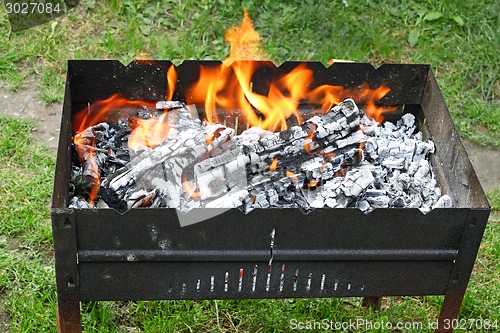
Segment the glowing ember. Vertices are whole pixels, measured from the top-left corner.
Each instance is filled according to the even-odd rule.
[[[154,117],[149,119],[145,119],[137,118],[138,126],[132,131],[128,140],[128,148],[135,151],[141,150],[147,147],[154,147],[162,143],[167,139],[170,128],[166,118],[168,113],[164,112],[160,117]]]
[[[286,171],[286,175],[296,183],[299,182],[298,175],[291,171]]]
[[[275,157],[270,165],[269,170],[271,171],[275,171],[279,160],[276,158]]]

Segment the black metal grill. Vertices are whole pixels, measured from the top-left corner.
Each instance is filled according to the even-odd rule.
[[[392,91],[380,102],[389,105],[400,105],[417,116],[420,131],[435,142],[436,152],[431,158],[441,189],[453,198],[454,209],[436,209],[425,215],[417,209],[378,209],[366,215],[357,209],[317,209],[306,215],[296,209],[260,209],[246,215],[234,209],[195,225],[180,228],[175,209],[141,208],[133,209],[122,215],[112,209],[68,209],[72,149],[71,140],[73,115],[88,104],[118,92],[129,98],[155,101],[164,99],[167,88],[165,74],[171,63],[167,61],[134,62],[126,66],[116,61],[69,61],[52,206],[53,233],[55,248],[58,297],[59,326],[61,332],[80,332],[79,301],[102,300],[263,298],[366,296],[412,295],[446,295],[439,320],[456,318],[471,272],[490,210],[487,200],[458,135],[431,69],[429,65],[384,65],[377,69],[368,64],[335,64],[326,69],[321,63],[307,63],[315,71],[315,82],[351,87],[367,81],[371,86],[386,84]],[[182,98],[182,91],[197,79],[199,64],[219,66],[220,62],[187,61],[177,67],[179,81],[174,98]],[[254,86],[271,79],[277,73],[293,69],[299,63],[287,62],[279,67],[269,66],[254,75]]]

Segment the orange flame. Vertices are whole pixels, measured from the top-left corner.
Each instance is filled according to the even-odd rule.
[[[357,87],[349,88],[324,84],[317,87],[314,83],[314,72],[304,63],[297,66],[289,72],[276,77],[270,82],[259,82],[259,87],[266,86],[264,94],[254,91],[253,83],[254,75],[260,70],[272,65],[266,62],[242,61],[250,59],[254,60],[267,58],[262,51],[260,35],[256,32],[246,10],[241,25],[227,30],[225,40],[231,43],[231,52],[228,58],[220,65],[200,66],[199,79],[190,87],[185,95],[188,104],[204,105],[205,116],[208,123],[222,123],[226,121],[232,122],[239,117],[241,123],[247,127],[254,126],[273,131],[280,131],[287,128],[287,120],[294,117],[299,125],[303,121],[300,109],[301,102],[305,101],[316,108],[320,106],[320,112],[325,112],[345,99],[351,97],[361,104],[366,105],[368,115],[378,120],[382,117],[383,112],[394,110],[396,108],[377,106],[377,102],[381,99],[391,90],[383,85],[373,90],[366,84],[362,84]]]
[[[252,22],[246,10],[244,10],[244,17],[242,23],[238,26],[228,29],[225,34],[225,41],[231,44],[231,48],[230,55],[224,61],[224,65],[227,66],[231,65],[235,60],[267,60],[268,58],[265,54],[261,42],[261,37],[257,31],[255,30]]]
[[[153,117],[149,119],[145,120],[140,118],[136,118],[138,126],[131,131],[128,141],[128,148],[135,151],[141,150],[145,147],[153,147],[157,146],[162,143],[167,139],[170,128],[167,122],[167,118],[168,112],[163,112],[160,117]]]
[[[115,125],[119,120],[125,116],[129,117],[128,111],[124,108],[127,106],[145,106],[152,107],[156,104],[152,102],[130,100],[123,97],[119,94],[115,94],[106,99],[98,101],[77,113],[73,121],[74,139],[73,141],[77,149],[76,148],[80,162],[87,161],[91,166],[93,174],[98,175],[98,177],[93,184],[89,194],[89,205],[93,206],[100,187],[100,182],[99,171],[95,159],[95,138],[88,142],[88,139],[82,138],[78,134],[90,127],[104,121]]]
[[[309,131],[304,141],[304,148],[307,153],[310,154],[312,153],[311,148],[312,143],[313,145],[313,141],[314,133],[316,129],[316,125],[312,124],[314,125],[314,128],[309,130]]]
[[[353,98],[359,104],[365,107],[367,115],[381,123],[384,112],[395,110],[396,107],[379,106],[378,103],[391,89],[383,85],[373,90],[366,82],[350,89],[326,84],[319,85],[314,82],[314,71],[304,63],[298,65],[287,73],[278,75],[265,83],[260,77],[258,88],[254,87],[254,80],[260,76],[255,74],[266,70],[266,66],[274,66],[269,62],[241,61],[267,59],[261,44],[261,37],[254,28],[246,10],[241,25],[227,30],[224,40],[231,43],[231,53],[221,65],[200,65],[199,80],[184,91],[185,101],[190,104],[204,105],[205,119],[209,124],[222,123],[239,123],[241,128],[256,126],[273,131],[281,131],[286,129],[290,119],[299,124],[303,122],[303,104],[308,105],[310,117],[317,112],[326,112],[346,98]],[[165,117],[167,113],[147,120],[139,119],[130,113],[128,106],[138,106],[155,107],[155,102],[128,100],[117,93],[106,99],[95,102],[87,108],[77,113],[73,121],[74,140],[80,160],[88,157],[94,173],[98,174],[97,166],[94,160],[95,150],[95,140],[91,143],[79,140],[77,134],[94,125],[104,121],[110,124],[117,124],[119,119],[129,119],[132,130],[129,140],[129,149],[137,150],[144,146],[152,147],[161,143],[167,139],[170,128]],[[172,100],[178,79],[175,66],[171,65],[166,74],[167,83],[166,100]],[[91,191],[91,205],[99,190],[100,179],[97,179]],[[311,152],[310,143],[314,130],[306,138],[306,151]],[[189,184],[185,184],[194,197],[198,194]],[[293,172],[287,172],[288,177],[299,181]],[[273,161],[269,169],[276,168],[278,162]],[[206,138],[208,142],[214,138]]]
[[[290,171],[286,171],[286,175],[296,183],[299,181],[299,180],[296,174],[295,173]]]
[[[173,99],[173,95],[175,90],[177,79],[177,73],[174,65],[171,65],[166,74],[167,80],[167,85],[168,89],[166,95],[166,99],[167,101],[171,101]]]
[[[156,102],[151,102],[135,100],[131,100],[123,97],[117,92],[106,99],[97,101],[93,103],[87,108],[82,110],[76,114],[73,123],[73,129],[75,133],[79,133],[89,127],[99,123],[105,121],[111,124],[115,124],[124,116],[128,117],[127,110],[123,109],[127,106],[141,106],[154,107]]]
[[[80,162],[86,158],[92,169],[93,174],[99,175],[98,167],[95,158],[95,138],[92,138],[90,142],[89,142],[88,138],[82,137],[84,136],[75,135],[74,142],[77,148],[76,150],[79,156]],[[93,183],[89,193],[89,206],[93,207],[96,197],[99,191],[100,185],[100,178],[98,177]]]
[[[312,180],[314,181],[310,181],[307,183],[307,187],[309,188],[313,188],[317,186],[319,182],[318,180]]]
[[[275,171],[279,160],[276,158],[275,157],[270,165],[269,170],[271,171]]]
[[[357,87],[351,88],[347,90],[348,95],[354,99],[355,99],[358,104],[364,105],[364,110],[367,115],[368,116],[375,119],[377,122],[381,123],[384,119],[383,114],[387,112],[393,111],[397,109],[397,106],[378,106],[375,104],[379,101],[389,93],[391,89],[384,85],[382,85],[372,91],[367,83],[363,83]]]
[[[365,142],[363,141],[361,141],[358,148],[358,152],[357,153],[358,157],[362,158],[363,156],[363,151],[365,146]]]

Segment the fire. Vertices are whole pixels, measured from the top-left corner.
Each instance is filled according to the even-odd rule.
[[[174,65],[171,65],[166,74],[167,80],[167,85],[168,89],[166,95],[166,99],[167,101],[171,101],[173,99],[173,95],[175,90],[177,79],[177,73]]]
[[[146,147],[153,147],[157,146],[162,143],[167,139],[170,128],[167,121],[168,112],[163,112],[160,117],[153,117],[149,119],[145,120],[140,118],[136,118],[138,125],[130,134],[128,141],[128,148],[132,150],[137,151],[145,148]]]
[[[200,192],[197,191],[197,189],[196,185],[192,179],[194,179],[186,174],[188,173],[183,172],[182,177],[182,186],[184,190],[188,195],[190,197],[194,199],[199,199],[201,196]]]
[[[255,92],[253,81],[256,73],[273,64],[267,62],[245,61],[252,60],[269,59],[262,51],[261,37],[255,30],[246,10],[241,25],[228,29],[224,40],[231,44],[231,52],[227,59],[220,65],[201,65],[197,82],[190,87],[185,94],[187,103],[192,104],[203,105],[207,122],[211,124],[216,123],[234,123],[238,121],[247,127],[254,126],[273,131],[282,131],[288,127],[287,121],[291,118],[295,118],[295,123],[302,123],[302,111],[300,107],[305,101],[313,111],[324,113],[347,98],[352,98],[362,105],[366,105],[368,115],[380,121],[383,112],[394,110],[392,107],[378,106],[377,102],[389,93],[390,89],[384,85],[372,90],[366,83],[353,88],[348,88],[326,84],[318,85],[314,83],[314,72],[304,63],[297,66],[288,73],[276,76],[271,82],[259,82],[259,87],[265,86],[265,91]]]
[[[315,188],[319,183],[319,181],[317,180],[312,180],[314,181],[309,181],[307,184],[307,188]]]
[[[311,146],[313,143],[313,139],[316,128],[316,126],[313,127],[315,128],[310,128],[308,132],[308,134],[304,141],[304,148],[308,154],[310,154],[312,153]]]
[[[324,113],[347,98],[352,98],[366,110],[367,115],[381,122],[384,112],[395,110],[396,107],[379,106],[378,102],[390,92],[390,88],[382,85],[374,89],[365,83],[350,88],[325,84],[316,84],[313,70],[305,63],[299,64],[290,71],[283,73],[278,70],[276,76],[266,82],[259,73],[276,70],[271,62],[245,61],[269,59],[262,50],[261,39],[246,11],[241,25],[227,30],[224,40],[231,44],[231,53],[223,63],[217,64],[201,65],[198,79],[191,87],[183,87],[183,96],[186,104],[204,105],[205,121],[210,124],[227,124],[234,127],[246,128],[256,126],[272,131],[281,131],[287,129],[289,123],[303,123],[304,107],[309,117],[317,113]],[[104,121],[111,125],[116,125],[120,119],[129,119],[129,124],[132,130],[128,142],[130,150],[137,150],[158,145],[167,140],[170,128],[167,119],[167,111],[160,115],[155,115],[146,120],[129,113],[133,109],[128,106],[155,108],[155,102],[130,100],[117,93],[106,99],[94,102],[85,109],[77,113],[73,121],[74,142],[80,161],[88,158],[94,175],[99,173],[95,160],[95,142],[81,142],[78,138],[78,134],[90,127]],[[176,68],[173,64],[165,74],[167,83],[166,100],[173,100],[178,79]],[[91,191],[91,205],[96,197],[100,186],[100,179],[96,179]],[[305,149],[310,153],[314,130],[311,131],[305,141]],[[196,196],[196,191],[186,182],[189,192]],[[278,161],[274,160],[270,167],[271,172],[276,168]],[[287,172],[288,177],[299,181],[293,172]],[[214,139],[207,136],[207,143]],[[258,85],[253,83],[258,79]]]
[[[112,95],[106,99],[97,101],[90,105],[76,114],[73,123],[73,129],[76,134],[83,131],[89,127],[105,121],[111,124],[116,124],[120,118],[124,118],[124,116],[129,116],[124,108],[128,106],[139,106],[154,107],[156,102],[151,102],[126,99],[118,93]]]
[[[369,87],[367,83],[364,83],[359,86],[355,88],[351,88],[350,91],[357,103],[364,105],[364,110],[367,115],[368,116],[375,119],[379,123],[383,122],[384,119],[383,114],[387,112],[393,111],[397,109],[397,106],[387,107],[389,106],[378,106],[375,104],[379,101],[389,93],[391,89],[383,84],[377,88],[373,90]]]
[[[270,165],[269,170],[271,171],[275,171],[279,160],[276,158],[274,158]]]
[[[76,150],[78,154],[81,162],[85,159],[89,163],[92,170],[92,174],[98,176],[94,180],[94,182],[89,192],[90,205],[92,206],[99,191],[100,185],[100,181],[97,163],[96,164],[95,157],[95,138],[92,138],[90,143],[88,139],[83,136],[79,135],[75,135],[74,142],[77,148]]]
[[[296,184],[299,180],[297,176],[294,172],[290,171],[286,171],[286,175],[291,179],[292,179]]]
[[[228,29],[225,34],[225,41],[231,44],[231,48],[230,55],[224,61],[224,65],[227,66],[231,65],[233,61],[240,60],[267,60],[269,59],[263,50],[261,42],[261,37],[258,32],[254,28],[253,24],[246,10],[244,10],[244,17],[241,25]]]
[[[106,122],[110,124],[117,124],[119,119],[130,116],[125,106],[145,106],[152,107],[156,104],[151,102],[131,100],[123,97],[119,94],[114,94],[108,98],[94,103],[76,114],[73,122],[74,138],[74,142],[80,162],[87,161],[92,169],[92,174],[97,175],[97,179],[95,179],[89,194],[90,202],[88,203],[92,206],[99,191],[100,185],[99,171],[95,159],[95,137],[89,142],[88,138],[84,138],[79,134],[90,127],[102,122]]]

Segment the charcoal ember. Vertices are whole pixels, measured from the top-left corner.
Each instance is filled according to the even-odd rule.
[[[94,154],[95,160],[82,163],[72,171],[72,182],[75,186],[71,206],[84,207],[87,201],[82,199],[95,183],[95,177],[101,175],[101,202],[121,211],[136,207],[171,207],[186,212],[194,208],[237,208],[247,213],[257,208],[280,207],[295,207],[307,212],[314,208],[329,207],[356,207],[367,213],[377,208],[398,207],[416,207],[425,212],[435,207],[448,207],[452,202],[450,196],[442,195],[427,157],[435,151],[433,141],[424,141],[422,133],[416,131],[414,115],[406,114],[395,123],[385,122],[381,125],[362,113],[352,99],[347,99],[323,115],[310,118],[301,124],[276,133],[255,127],[249,128],[238,135],[230,128],[219,124],[207,125],[198,120],[192,109],[179,102],[158,102],[155,109],[142,110],[144,119],[161,115],[160,109],[170,110],[165,115],[170,128],[166,141],[154,148],[142,147],[136,151],[128,150],[126,143],[131,133],[125,120],[117,125],[97,124],[74,137],[84,143],[77,152],[82,156]]]
[[[331,208],[343,208],[348,207],[351,203],[361,197],[370,185],[372,185],[375,180],[370,170],[363,168],[355,168],[348,171],[344,177],[338,177],[326,182],[315,198],[310,202],[311,206],[318,208],[322,207],[321,202],[325,205]]]
[[[420,187],[429,180],[428,176],[430,172],[431,168],[430,163],[426,160],[424,159],[420,161],[417,169],[413,176],[413,181],[415,185],[415,186]]]
[[[233,165],[228,168],[234,167],[235,168],[242,167],[251,160],[248,157],[242,154],[240,147],[237,146],[232,149],[223,152],[219,155],[214,156],[206,159],[197,163],[194,168],[195,169],[195,173],[200,174],[214,168],[221,166],[225,166],[233,162]]]
[[[413,162],[418,163],[423,159],[430,154],[434,153],[435,149],[434,143],[431,141],[423,142],[425,141],[417,141],[414,155],[413,160]]]
[[[366,141],[365,142],[364,150],[366,157],[367,155],[367,160],[374,163],[379,160],[378,149],[379,141],[377,137],[368,137]]]
[[[406,114],[395,124],[386,121],[381,127],[374,127],[370,120],[364,117],[362,119],[362,129],[367,136],[364,149],[367,160],[379,169],[371,168],[372,173],[375,178],[374,188],[386,190],[386,194],[382,197],[372,195],[376,192],[368,190],[364,198],[359,202],[363,211],[368,212],[376,208],[387,207],[401,207],[420,208],[424,211],[428,211],[441,196],[432,168],[427,157],[434,152],[434,145],[432,141],[424,141],[422,132],[416,132],[415,119],[412,114]]]
[[[109,204],[108,206],[104,201],[105,200],[100,199],[96,202],[95,206],[96,208],[101,209],[105,208],[109,208]]]
[[[351,169],[346,175],[344,181],[340,184],[340,189],[346,197],[355,198],[359,196],[374,182],[374,178],[371,172],[367,170],[361,169]]]
[[[229,191],[226,181],[225,171],[223,166],[218,166],[220,167],[213,168],[206,172],[202,173],[196,175],[196,178],[201,200],[205,200],[212,197],[217,197]]]
[[[165,185],[173,184],[173,190],[162,188],[158,191],[159,201],[165,201],[169,198],[177,199],[180,195],[176,195],[171,191],[181,191],[182,183],[181,177],[184,170],[191,162],[196,160],[222,141],[226,141],[232,131],[225,131],[218,126],[204,128],[201,123],[192,118],[188,108],[184,108],[169,112],[172,121],[168,139],[162,144],[153,149],[145,150],[137,155],[125,166],[102,180],[100,193],[109,205],[121,211],[128,209],[129,205],[127,196],[133,195],[134,191],[143,190],[150,192],[153,188],[150,184],[154,181],[158,184],[158,177],[166,177]],[[206,142],[207,135],[215,138],[208,146]]]
[[[316,125],[315,132],[315,137],[318,139],[327,138],[330,142],[344,137],[359,126],[361,113],[353,99],[347,99],[335,106],[326,115],[314,117],[310,119],[310,122]]]
[[[351,149],[353,145],[358,146],[365,136],[361,131],[355,131],[359,123],[360,111],[352,100],[347,100],[332,109],[330,113],[322,116],[313,117],[301,125],[292,127],[276,134],[256,127],[249,128],[231,140],[234,144],[224,144],[225,149],[212,152],[211,156],[197,163],[194,167],[195,182],[198,187],[201,201],[197,204],[191,203],[189,207],[202,207],[231,191],[245,189],[250,193],[251,199],[242,201],[240,208],[246,213],[256,208],[264,208],[274,205],[279,205],[284,202],[291,203],[303,209],[309,209],[309,204],[299,192],[305,181],[329,180],[347,161],[351,161],[359,151]],[[331,161],[322,156],[310,155],[311,151],[321,147],[315,142],[318,128],[322,133],[321,145],[330,144],[327,140],[345,139],[340,146],[345,149],[340,152],[332,150],[338,154]],[[269,172],[270,165],[276,157],[286,168],[280,168],[278,172]],[[285,172],[292,170],[294,181],[290,181]],[[241,170],[245,170],[247,176],[243,179]],[[276,187],[268,185],[278,183]],[[336,126],[330,126],[333,121]]]
[[[157,110],[158,109],[165,110],[179,109],[184,107],[184,105],[182,102],[178,101],[158,101],[155,106]]]
[[[451,208],[453,205],[451,197],[448,195],[444,195],[440,197],[432,207],[433,208]]]
[[[365,114],[364,113],[360,120],[360,124],[362,124],[362,132],[369,136],[375,136],[379,130],[380,129],[379,125],[380,125],[374,118],[370,118]]]
[[[380,196],[366,196],[365,199],[372,208],[388,208],[391,201],[391,200],[388,196],[384,195]]]
[[[106,186],[115,191],[133,184],[140,177],[156,166],[159,165],[169,158],[191,154],[195,156],[200,155],[206,150],[199,146],[204,143],[205,137],[203,132],[195,129],[189,129],[179,133],[175,139],[170,140],[150,151],[145,151],[131,161],[131,163],[104,181],[102,186]]]
[[[370,202],[369,204],[367,200],[360,200],[357,206],[362,212],[367,213],[373,210],[372,206],[370,206]]]
[[[249,192],[245,189],[241,190],[233,191],[227,193],[223,196],[209,202],[204,206],[207,208],[240,208],[244,200],[249,197]]]
[[[364,133],[360,130],[354,132],[350,135],[345,137],[346,138],[339,139],[333,142],[333,146],[337,148],[344,148],[350,146],[359,146],[361,143],[366,141],[366,137]]]
[[[131,208],[146,207],[150,205],[156,197],[157,195],[157,190],[145,191],[147,190],[140,189],[142,190],[135,191],[129,196],[127,198],[127,205],[129,209]]]
[[[335,154],[339,154],[329,160],[332,164],[334,171],[335,172],[339,171],[344,165],[350,166],[354,166],[360,164],[364,159],[364,155],[362,150],[358,148],[352,148],[348,150],[343,150],[335,151]]]
[[[88,202],[84,199],[80,197],[75,196],[71,198],[71,199],[68,207],[71,208],[81,209],[90,208],[90,206]]]
[[[103,122],[90,127],[78,133],[74,137],[75,149],[79,157],[82,169],[82,176],[87,176],[96,180],[100,178],[99,170],[106,161],[106,150],[95,146],[95,141],[100,142],[108,140],[110,136],[109,133],[109,124]]]
[[[332,164],[328,162],[321,156],[317,156],[310,159],[300,164],[300,168],[301,172],[305,174],[306,179],[310,181],[315,181],[323,179],[321,178],[327,179],[332,178],[334,174],[334,170]]]

